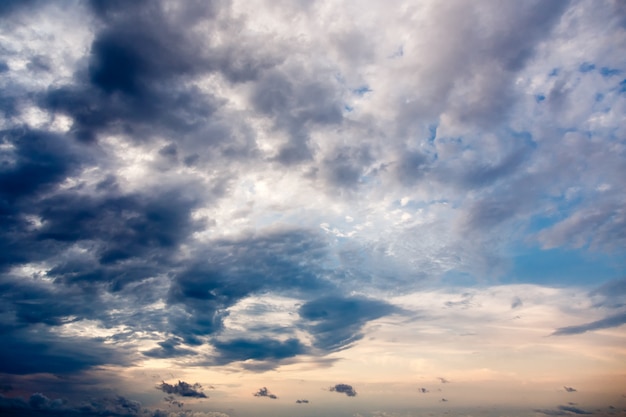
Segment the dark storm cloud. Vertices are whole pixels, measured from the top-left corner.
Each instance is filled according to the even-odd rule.
[[[129,352],[119,348],[114,349],[96,340],[82,340],[78,344],[73,338],[62,338],[49,332],[46,328],[33,326],[33,330],[6,330],[2,329],[1,334],[4,341],[0,346],[0,355],[3,359],[0,363],[0,373],[16,374],[53,373],[62,375],[69,374],[88,369],[95,366],[108,364],[129,365]]]
[[[334,392],[346,394],[346,396],[350,397],[354,397],[358,394],[357,393],[351,385],[340,383],[342,384],[336,384],[336,385],[329,388],[331,392]]]
[[[173,358],[177,357],[182,356],[194,355],[196,353],[192,350],[178,347],[181,343],[181,340],[174,338],[169,339],[158,343],[161,348],[156,348],[143,352],[142,351],[143,355],[150,357],[157,358]]]
[[[599,320],[579,325],[563,327],[555,330],[552,334],[555,335],[570,335],[581,334],[590,331],[621,326],[621,325],[626,324],[626,312],[621,312],[616,314],[609,316]]]
[[[256,360],[264,360],[279,361],[282,359],[288,358],[308,352],[306,348],[298,339],[290,339],[283,341],[266,338],[252,340],[246,339],[235,339],[224,342],[218,341],[213,341],[212,345],[218,352],[217,356],[215,360],[217,364],[223,364],[238,361],[243,361],[251,359]]]
[[[177,395],[184,397],[199,398],[209,398],[202,391],[202,387],[199,383],[191,384],[179,380],[177,384],[170,384],[163,382],[156,388],[168,394],[172,394]]]
[[[169,415],[158,410],[154,411],[144,408],[141,403],[119,396],[108,398],[91,399],[80,404],[69,404],[65,399],[51,399],[40,393],[34,393],[26,400],[19,398],[8,398],[0,395],[0,412],[3,416],[28,417],[99,417],[103,416],[114,417],[164,417]]]
[[[261,71],[276,64],[278,59],[266,54],[271,48],[258,48],[259,40],[243,39],[218,46],[210,44],[213,36],[230,38],[229,30],[243,29],[241,21],[230,21],[226,12],[222,17],[222,9],[230,7],[228,2],[183,2],[172,8],[161,2],[108,2],[92,1],[92,8],[99,20],[98,30],[92,43],[87,67],[76,72],[74,84],[57,86],[40,95],[39,105],[51,112],[62,113],[72,116],[74,137],[86,142],[93,142],[103,134],[116,133],[137,141],[151,141],[156,137],[167,137],[177,140],[182,157],[187,160],[203,148],[205,155],[212,152],[225,153],[232,157],[236,154],[254,152],[254,142],[245,136],[254,134],[250,131],[234,141],[234,137],[246,131],[245,124],[235,124],[215,115],[227,100],[217,98],[209,92],[198,88],[188,81],[199,75],[219,73],[232,82],[245,82],[256,78]],[[215,23],[219,15],[221,23],[230,22],[227,26]],[[200,25],[202,30],[192,30]]]
[[[272,399],[277,399],[279,398],[275,395],[269,392],[269,391],[266,387],[262,387],[256,393],[252,394],[257,397],[266,397]]]
[[[181,308],[188,313],[182,318],[172,317],[173,332],[189,342],[201,336],[214,334],[222,329],[227,308],[234,305],[243,298],[262,291],[272,291],[277,293],[306,294],[318,292],[330,288],[324,277],[329,273],[319,267],[317,261],[323,259],[326,254],[325,242],[318,234],[299,229],[257,231],[257,234],[231,239],[214,240],[209,248],[200,248],[202,260],[188,267],[176,275],[169,292],[168,302]],[[299,347],[294,344],[287,350],[300,351]],[[220,353],[229,357],[226,351]]]
[[[347,348],[353,343],[362,338],[361,329],[366,322],[391,314],[399,312],[397,308],[385,302],[361,297],[351,297],[329,296],[316,299],[303,304],[299,310],[299,315],[305,322],[305,326],[315,338],[314,346],[327,351],[333,351]]]
[[[23,128],[18,128],[0,132],[0,143],[5,146],[0,153],[2,161],[0,168],[0,224],[3,237],[0,241],[0,269],[14,263],[18,263],[38,255],[35,242],[29,242],[25,232],[29,227],[28,221],[24,219],[25,214],[35,213],[38,208],[31,200],[52,189],[80,166],[78,157],[79,149],[61,136],[45,132]]]

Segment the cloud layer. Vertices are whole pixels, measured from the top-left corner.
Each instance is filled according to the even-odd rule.
[[[0,374],[24,380],[31,375],[55,374],[65,378],[111,367],[130,369],[147,363],[198,369],[205,367],[260,373],[300,363],[329,364],[345,358],[380,326],[401,322],[440,326],[431,334],[504,330],[492,324],[510,314],[545,331],[553,345],[594,332],[620,331],[625,323],[626,173],[626,61],[624,57],[626,10],[617,0],[597,5],[582,1],[470,2],[413,1],[392,7],[377,1],[355,4],[221,0],[203,1],[5,1],[0,7],[0,289]],[[160,391],[204,399],[200,385],[160,383]],[[32,413],[37,403],[52,407],[53,400],[32,399],[11,405]],[[338,384],[332,390],[354,397],[352,386]],[[568,288],[581,299],[567,306]],[[533,314],[540,309],[554,319],[539,320]],[[561,408],[543,413],[578,413]],[[446,344],[445,336],[429,336]]]

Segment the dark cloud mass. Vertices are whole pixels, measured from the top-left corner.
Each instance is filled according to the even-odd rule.
[[[308,327],[310,331],[315,337],[315,346],[327,350],[337,350],[345,348],[362,337],[360,330],[367,321],[373,320],[399,311],[398,309],[387,303],[371,299],[354,297],[344,298],[336,297],[323,297],[303,304],[299,310],[300,316],[309,322]]]
[[[99,416],[118,417],[165,417],[169,414],[158,410],[154,411],[144,408],[141,403],[126,398],[121,396],[100,398],[86,401],[80,404],[71,404],[63,399],[51,399],[40,393],[33,393],[27,401],[20,398],[8,398],[0,395],[0,415],[14,417],[41,417],[45,416],[56,417],[95,417]]]
[[[330,387],[330,391],[333,392],[342,393],[349,397],[354,397],[358,394],[357,393],[351,385],[340,383],[342,384],[337,384],[334,386]]]
[[[202,387],[199,383],[191,384],[180,380],[175,384],[170,384],[163,382],[156,388],[168,394],[173,394],[178,395],[183,397],[202,398],[208,398],[204,392],[202,392]]]

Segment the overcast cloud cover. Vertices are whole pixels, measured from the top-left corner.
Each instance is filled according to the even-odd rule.
[[[0,414],[27,416],[241,416],[280,415],[413,416],[420,412],[478,412],[527,415],[626,414],[626,314],[626,5],[621,1],[322,1],[273,0],[151,1],[2,1],[0,10]]]

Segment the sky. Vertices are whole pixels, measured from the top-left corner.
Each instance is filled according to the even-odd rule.
[[[3,0],[0,7],[0,414],[9,416],[208,417],[626,416],[626,3],[620,0],[523,1],[152,0]]]

